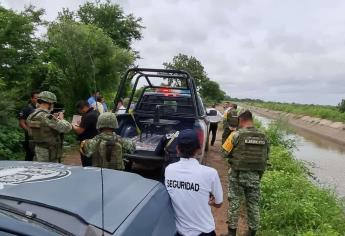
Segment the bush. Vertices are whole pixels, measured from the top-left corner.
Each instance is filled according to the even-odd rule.
[[[281,120],[276,120],[278,121],[271,122],[269,126],[265,131],[271,145],[274,146],[281,146],[285,148],[290,151],[291,151],[296,148],[296,143],[294,139],[290,138],[286,135],[289,131],[285,122]]]
[[[14,119],[10,119],[6,124],[0,124],[0,160],[23,160],[24,158],[22,143],[24,140],[24,134],[22,131],[18,126],[18,122]]]
[[[340,112],[344,113],[345,111],[345,99],[341,99],[343,100],[338,104],[338,108]]]

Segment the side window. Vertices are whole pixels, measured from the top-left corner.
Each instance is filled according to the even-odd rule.
[[[206,115],[206,111],[202,100],[200,96],[198,96],[198,109],[200,113],[200,116],[204,116]]]

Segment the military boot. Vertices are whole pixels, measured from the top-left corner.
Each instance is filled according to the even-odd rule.
[[[247,235],[250,236],[255,236],[256,234],[256,230],[249,229]]]

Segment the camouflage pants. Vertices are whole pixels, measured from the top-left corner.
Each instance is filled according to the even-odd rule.
[[[41,162],[59,162],[60,153],[57,149],[53,148],[47,149],[49,148],[44,148],[36,145],[35,148],[35,152],[34,161]]]
[[[260,176],[258,172],[244,171],[237,171],[229,170],[229,187],[228,198],[229,202],[228,219],[228,223],[230,228],[236,229],[238,222],[240,210],[242,197],[244,196],[245,204],[247,211],[247,219],[249,228],[253,230],[257,230],[259,226],[260,215],[259,212],[260,186]]]

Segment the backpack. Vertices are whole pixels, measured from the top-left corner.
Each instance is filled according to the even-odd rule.
[[[93,155],[92,156],[92,165],[97,167],[101,167],[110,169],[119,170],[123,170],[124,168],[123,155],[122,144],[120,138],[115,134],[113,134],[113,136],[111,140],[106,140],[100,137],[96,144],[96,149]]]

